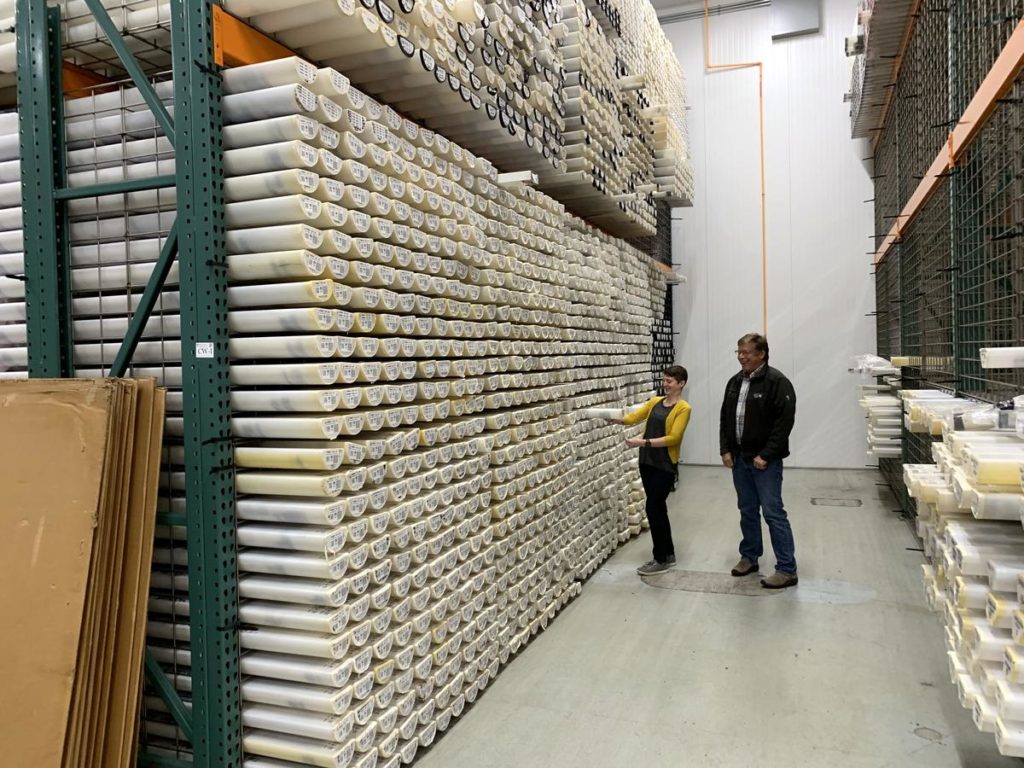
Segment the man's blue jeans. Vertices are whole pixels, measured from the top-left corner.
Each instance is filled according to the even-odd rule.
[[[734,454],[733,481],[736,490],[741,519],[742,540],[739,549],[741,557],[756,562],[763,553],[763,541],[760,517],[762,513],[768,528],[777,563],[776,570],[794,575],[797,571],[793,534],[782,499],[783,464],[781,460],[771,460],[765,470],[758,470],[750,459]]]

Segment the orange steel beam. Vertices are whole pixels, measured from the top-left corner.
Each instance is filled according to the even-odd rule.
[[[216,64],[223,66],[240,66],[294,56],[295,52],[223,10],[220,5],[212,5],[214,33],[214,55]]]
[[[889,82],[893,87],[887,89],[887,95],[880,114],[877,129],[871,143],[872,154],[876,153],[884,124],[895,97],[895,84],[902,66],[903,60],[910,42],[919,12],[922,0],[916,0],[911,8],[899,49],[891,70]]]
[[[95,72],[88,70],[69,61],[62,61],[62,85],[64,94],[73,97],[79,97],[99,93],[107,92],[116,88],[109,79]]]
[[[759,141],[761,214],[761,260],[762,282],[762,333],[767,334],[768,318],[767,265],[766,200],[765,159],[764,114],[763,78],[764,62],[743,62],[724,64],[711,64],[710,47],[709,0],[704,0],[704,22],[705,68],[712,71],[721,70],[734,70],[750,68],[757,68],[758,74]]]
[[[874,264],[880,263],[894,244],[900,240],[902,232],[915,217],[938,187],[941,179],[955,165],[978,135],[996,108],[998,102],[1012,86],[1018,75],[1024,67],[1024,20],[1018,25],[950,135],[946,145],[942,148],[874,255]]]

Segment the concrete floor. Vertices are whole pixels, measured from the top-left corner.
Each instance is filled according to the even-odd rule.
[[[801,582],[794,591],[754,597],[663,589],[640,582],[633,569],[650,556],[648,533],[617,551],[585,586],[584,591],[499,677],[443,738],[417,760],[418,768],[706,768],[732,766],[767,768],[984,768],[1021,767],[1021,762],[998,756],[992,736],[977,732],[949,682],[940,621],[924,607],[918,545],[874,471],[786,470],[784,494],[794,527]],[[738,519],[730,479],[723,468],[685,467],[670,506],[680,569],[726,572],[737,559]],[[862,508],[812,506],[811,497],[861,499]],[[774,560],[767,555],[761,564],[768,572]]]

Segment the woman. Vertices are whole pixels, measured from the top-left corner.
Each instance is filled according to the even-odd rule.
[[[634,425],[646,420],[643,437],[632,437],[625,440],[627,446],[639,448],[639,470],[646,497],[646,509],[653,545],[652,560],[636,569],[640,575],[651,575],[667,571],[676,564],[676,560],[666,502],[668,496],[674,489],[678,474],[677,466],[682,439],[690,417],[691,407],[681,396],[688,379],[688,372],[681,366],[670,366],[663,373],[663,397],[653,397],[633,412],[626,415],[619,423]]]

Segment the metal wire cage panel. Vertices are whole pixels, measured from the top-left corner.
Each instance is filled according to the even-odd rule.
[[[652,236],[627,239],[630,244],[649,255],[653,260],[666,265],[672,265],[671,227],[672,229],[671,206],[662,199],[655,202],[656,218],[656,233]]]
[[[923,298],[921,287],[922,276],[921,263],[922,250],[917,232],[910,231],[902,238],[899,258],[900,266],[900,309],[901,313],[900,334],[900,346],[902,354],[915,359],[921,355],[922,339],[921,321]]]
[[[949,75],[948,58],[949,8],[946,0],[924,0],[919,10],[919,15],[898,79],[897,97],[900,117],[899,126],[901,207],[912,194],[946,140],[951,126],[949,107]]]
[[[879,246],[891,227],[902,206],[899,187],[899,145],[898,116],[891,112],[889,121],[884,127],[874,156],[875,208],[875,247]]]
[[[1018,23],[1024,15],[1024,0],[952,0],[946,4],[949,10],[949,52],[950,92],[952,115],[959,116],[973,97]]]
[[[876,307],[876,332],[877,354],[887,358],[901,353],[901,316],[900,305],[899,246],[896,247],[890,256],[879,264],[875,273]]]
[[[919,90],[917,79],[917,60],[911,56],[905,62],[895,85],[895,101],[887,130],[895,131],[898,148],[898,161],[896,169],[896,187],[897,213],[901,212],[916,185],[913,175],[920,174],[918,167],[918,158],[924,153],[918,142],[920,116],[919,112],[925,100]],[[885,232],[891,228],[893,220],[885,221]]]
[[[909,515],[916,515],[915,500],[910,497],[902,478],[903,464],[901,458],[880,458],[879,463],[879,470],[897,501],[901,510]]]
[[[953,265],[949,221],[950,210],[948,185],[944,184],[909,227],[901,252],[917,271],[916,286],[908,286],[914,313],[913,318],[917,325],[918,350],[910,354],[919,354],[921,358],[920,374],[923,385],[941,388],[955,388],[953,332],[953,306],[952,283]]]
[[[892,227],[904,205],[916,189],[924,174],[947,139],[951,125],[949,107],[949,7],[939,0],[924,0],[896,81],[889,86],[894,90],[892,104],[875,149],[875,230],[877,247]]]
[[[1021,101],[1024,97],[1024,78],[1019,78],[969,149],[965,159],[954,175],[954,235],[956,254],[956,314],[958,374],[959,389],[966,395],[989,401],[1003,400],[1024,391],[1024,370],[985,370],[980,367],[979,351],[982,347],[1020,345],[1024,339],[1024,199],[1024,158],[1024,118]]]

